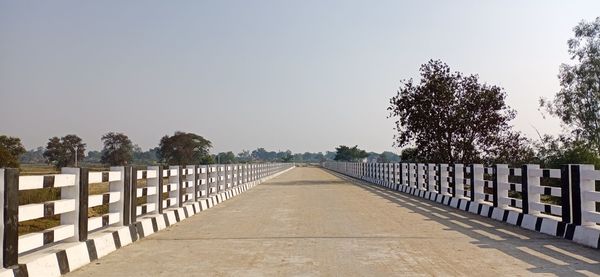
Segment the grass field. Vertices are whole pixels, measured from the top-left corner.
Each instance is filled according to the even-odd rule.
[[[60,199],[60,188],[48,188],[44,189],[37,189],[33,190],[19,191],[19,205],[38,203]],[[38,232],[50,228],[58,226],[60,223],[60,215],[55,216],[25,221],[19,223],[19,235],[21,235],[33,232]],[[52,166],[46,165],[22,165],[20,169],[22,175],[47,175],[58,174],[61,172]],[[89,186],[89,194],[92,195],[108,192],[109,188],[109,184],[107,182],[103,183],[93,184]],[[90,208],[88,212],[88,217],[93,217],[108,213],[108,204],[96,207]],[[86,166],[92,171],[105,171],[109,169],[100,165],[99,165]]]

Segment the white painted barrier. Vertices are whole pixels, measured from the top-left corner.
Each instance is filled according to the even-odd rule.
[[[568,239],[595,248],[600,248],[600,213],[597,208],[600,202],[600,192],[596,190],[596,183],[600,184],[600,172],[591,165],[565,165],[558,169],[543,169],[534,164],[525,165],[520,168],[511,168],[504,164],[497,164],[489,167],[479,164],[464,165],[460,164],[436,164],[392,163],[387,164],[375,163],[354,163],[329,161],[322,164],[325,168],[397,191],[403,192],[528,229]]]
[[[212,207],[266,180],[294,167],[295,164],[267,163],[263,164],[170,166],[167,170],[159,166],[152,166],[142,169],[131,167],[111,167],[109,171],[92,172],[85,168],[63,168],[60,174],[40,176],[19,176],[18,169],[0,169],[0,209],[1,223],[0,228],[1,258],[4,269],[0,270],[0,276],[54,276],[66,273],[152,233],[156,232],[201,211]],[[60,188],[58,199],[44,202],[19,205],[19,192],[29,190],[47,190]],[[19,236],[19,224],[24,221],[57,218],[56,226]],[[106,184],[107,191],[97,194],[89,194],[89,186]],[[105,211],[90,217],[90,209]]]

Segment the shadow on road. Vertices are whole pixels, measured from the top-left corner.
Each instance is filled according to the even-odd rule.
[[[427,220],[434,221],[445,226],[445,230],[459,232],[473,239],[476,246],[484,248],[493,248],[530,264],[534,268],[528,269],[533,273],[540,273],[575,276],[587,276],[591,274],[600,274],[600,250],[588,248],[563,239],[523,229],[501,222],[486,218],[428,200],[378,186],[327,170],[326,171],[377,196],[420,215]]]

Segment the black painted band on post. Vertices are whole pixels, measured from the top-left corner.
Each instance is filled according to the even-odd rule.
[[[571,208],[572,204],[571,193],[571,184],[570,165],[561,165],[561,198],[562,204],[561,202],[562,212],[562,222],[567,223],[571,223],[572,219]]]
[[[576,225],[582,225],[582,218],[581,195],[581,173],[579,165],[571,165],[571,201],[572,219],[572,223]]]
[[[131,187],[132,167],[128,166],[124,166],[123,182],[124,184],[122,200],[123,198],[123,212],[122,217],[123,215],[122,221],[125,226],[130,224],[130,216],[131,194]]]
[[[184,172],[187,170],[183,167],[185,166],[179,166],[178,169],[178,194],[178,207],[182,207],[183,203],[183,197],[185,193],[185,189],[183,188],[184,178]]]
[[[4,221],[3,240],[3,265],[5,268],[17,265],[18,263],[18,213],[19,170],[12,168],[6,168],[4,171],[4,186],[3,188],[4,192],[3,199],[3,217]]]
[[[220,189],[220,167],[217,163],[215,170],[216,168],[216,186],[215,190],[216,194],[218,194]]]
[[[499,186],[498,173],[498,169],[497,165],[493,165],[493,180],[492,184],[493,188],[493,205],[494,207],[498,207],[499,205]]]
[[[130,195],[131,193],[130,202],[130,223],[133,223],[137,221],[137,168],[132,167],[131,170],[130,183],[129,181],[130,189]]]
[[[78,237],[80,242],[86,241],[88,236],[88,225],[89,187],[89,168],[80,168],[79,181],[79,192],[78,221]]]
[[[437,180],[435,180],[435,183],[437,187],[438,188],[434,190],[438,193],[442,193],[441,179],[442,173],[442,168],[441,164],[437,164],[437,168],[436,173]]]
[[[431,191],[430,183],[430,179],[429,164],[427,163],[425,163],[423,169],[423,178],[425,191]]]
[[[452,169],[451,176],[451,182],[449,182],[449,186],[453,189],[451,189],[452,193],[452,197],[456,197],[456,168],[455,164],[452,164],[450,165]]]
[[[199,175],[199,167],[198,165],[194,165],[194,182],[194,196],[193,198],[195,202],[197,202],[199,198],[198,195],[199,190],[200,192]]]
[[[476,165],[472,164],[470,166],[469,164],[470,170],[470,200],[473,201],[475,200],[475,182],[476,184],[475,175],[475,166]]]
[[[397,175],[396,164],[394,163],[390,163],[389,165],[391,173],[390,175],[390,179],[392,184],[392,188],[393,190],[397,190]]]
[[[412,178],[411,179],[412,175],[411,177],[412,174],[411,169],[411,165],[409,162],[407,165],[407,183],[408,187],[411,187],[412,186],[411,182]]]
[[[421,174],[422,172],[421,173],[422,167],[420,171],[420,164],[418,163],[416,163],[416,184],[417,190],[422,190],[423,184],[423,174]]]
[[[158,198],[158,203],[156,203],[157,207],[156,208],[159,214],[162,214],[163,212],[163,177],[163,166],[158,166],[158,172],[157,176],[158,180],[158,186],[157,190]]]
[[[521,171],[521,181],[522,193],[521,191],[522,197],[522,210],[523,214],[528,214],[529,212],[529,202],[528,195],[529,197],[528,190],[528,167],[527,165],[523,165]]]

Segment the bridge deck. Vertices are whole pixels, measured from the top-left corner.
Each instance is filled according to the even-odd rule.
[[[135,243],[70,274],[74,276],[151,276],[155,275],[174,276],[204,275],[209,276],[313,275],[330,276],[448,275],[528,275],[534,273],[581,275],[600,274],[600,252],[560,239],[524,230],[420,199],[372,186],[350,182],[317,168],[297,168],[214,208],[203,212],[166,230]]]

